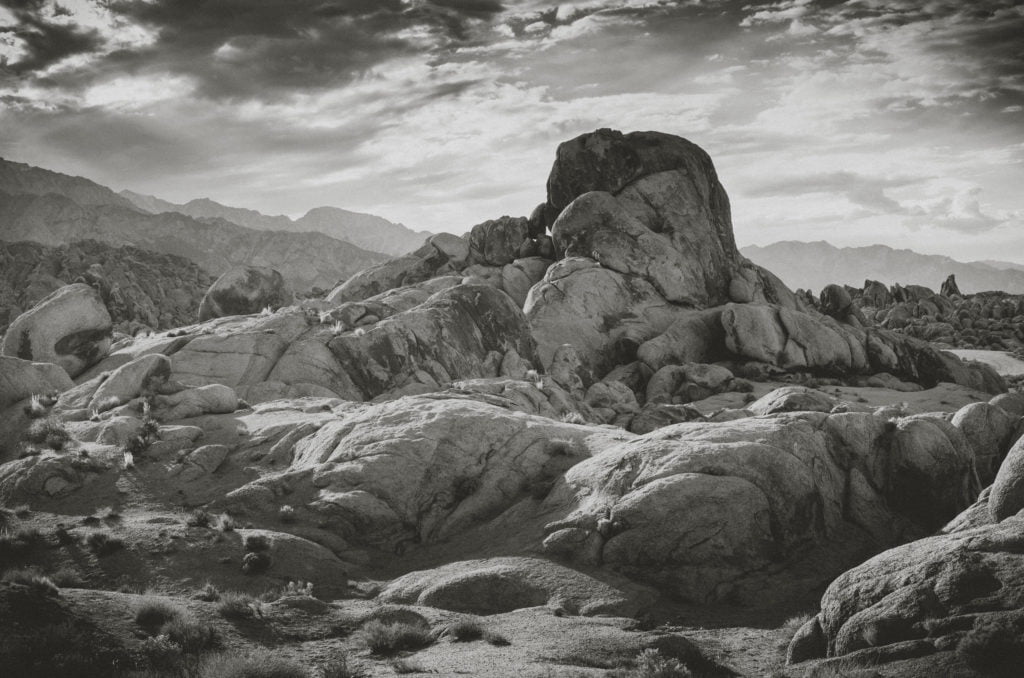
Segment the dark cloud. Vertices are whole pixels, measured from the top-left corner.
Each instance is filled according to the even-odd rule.
[[[23,74],[42,70],[69,56],[95,51],[103,42],[95,30],[82,30],[74,26],[54,23],[39,16],[38,12],[41,3],[27,0],[18,2],[8,0],[0,4],[10,10],[14,16],[17,23],[10,26],[0,26],[0,36],[8,35],[19,41],[25,51],[26,55],[13,64],[0,63],[0,74],[18,76]]]
[[[474,28],[503,10],[502,4],[493,0],[422,0],[411,5],[396,0],[207,0],[115,0],[105,6],[123,24],[145,27],[157,37],[152,44],[102,54],[86,68],[61,74],[42,84],[74,90],[119,74],[140,75],[166,73],[189,76],[197,82],[200,96],[217,99],[273,99],[283,92],[316,90],[345,85],[388,58],[446,49],[471,38]],[[8,28],[25,43],[30,55],[13,66],[17,75],[28,76],[71,54],[101,51],[103,44],[97,34],[43,20],[40,1],[7,2],[16,6],[18,25]],[[402,32],[409,30],[419,38],[400,37]],[[433,44],[425,46],[422,37],[428,36]]]

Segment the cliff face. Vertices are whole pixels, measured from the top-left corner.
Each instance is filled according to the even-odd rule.
[[[116,247],[96,241],[81,241],[54,247],[32,242],[0,243],[0,335],[13,319],[62,286],[78,281],[90,283],[99,290],[117,328],[128,331],[140,323],[155,329],[164,329],[193,322],[196,309],[213,278],[193,262],[181,257],[157,253],[130,246]]]

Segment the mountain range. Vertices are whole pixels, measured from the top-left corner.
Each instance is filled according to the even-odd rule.
[[[279,270],[289,283],[299,291],[313,287],[329,288],[359,271],[390,258],[388,254],[369,250],[330,235],[293,225],[288,229],[267,230],[267,224],[276,223],[273,217],[264,217],[261,228],[248,227],[231,220],[243,212],[249,222],[256,223],[258,213],[221,206],[211,201],[194,201],[194,216],[173,210],[156,213],[132,200],[90,180],[0,159],[0,241],[31,241],[53,246],[89,239],[116,245],[131,245],[160,253],[182,256],[196,263],[215,277],[233,266],[243,264],[271,266]],[[150,207],[163,206],[153,198]],[[361,225],[354,230],[362,234],[366,229]]]
[[[808,289],[816,293],[831,282],[863,288],[866,278],[887,284],[920,284],[937,291],[948,275],[954,274],[960,290],[966,294],[995,290],[1024,295],[1024,266],[1008,262],[990,261],[964,263],[945,256],[920,254],[907,249],[895,249],[882,245],[838,248],[824,241],[810,242],[784,241],[765,246],[749,246],[741,248],[741,253],[757,264],[771,270],[790,287]]]
[[[119,194],[139,209],[155,214],[174,212],[200,219],[218,218],[257,230],[275,230],[291,232],[318,232],[356,245],[361,248],[394,256],[399,256],[417,249],[431,233],[423,231],[414,231],[401,224],[396,224],[378,216],[331,207],[317,207],[310,210],[303,216],[295,220],[283,215],[266,215],[254,210],[227,206],[206,198],[195,199],[183,204],[175,204],[155,197],[124,190]]]

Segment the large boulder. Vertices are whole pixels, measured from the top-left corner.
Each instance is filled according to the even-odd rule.
[[[16,318],[9,327],[0,350],[3,355],[36,362],[47,362],[59,365],[73,378],[106,356],[111,347],[112,329],[111,318],[98,292],[83,282],[62,287],[45,298],[34,307]]]
[[[198,315],[199,322],[227,316],[256,314],[267,308],[274,310],[292,303],[293,297],[280,273],[268,267],[246,266],[238,266],[227,271],[216,280],[204,296],[199,308]]]
[[[1020,440],[1010,449],[998,470],[992,488],[988,503],[991,518],[995,521],[1000,521],[1016,514],[1024,508],[1024,440]]]
[[[434,569],[412,572],[390,583],[381,593],[381,599],[390,602],[421,605],[460,612],[489,615],[503,613],[522,608],[547,605],[571,614],[596,615],[634,616],[651,604],[655,597],[652,591],[633,586],[625,591],[561,565],[537,558],[506,557],[481,560],[453,562]]]
[[[868,550],[928,534],[967,506],[974,497],[973,452],[957,428],[940,418],[916,417],[890,422],[875,414],[802,412],[747,418],[722,423],[690,422],[669,426],[611,447],[572,467],[546,503],[564,513],[546,526],[545,546],[551,554],[588,564],[600,564],[692,600],[705,602],[725,598],[762,602],[783,587],[821,585]],[[800,568],[806,558],[820,558],[831,567]],[[837,538],[845,542],[838,556],[834,546]],[[774,578],[765,571],[787,572]]]
[[[1017,676],[1024,657],[1024,643],[1020,631],[1024,624],[1021,607],[1024,602],[1024,556],[1021,549],[1022,519],[1016,516],[997,524],[985,524],[931,537],[888,550],[836,578],[823,595],[818,620],[825,640],[799,653],[799,659],[829,659],[819,668],[824,671],[841,665],[844,672],[869,667],[884,674],[924,678],[935,676]]]
[[[326,300],[333,304],[361,301],[393,289],[420,283],[435,277],[454,274],[466,267],[469,255],[469,245],[465,238],[443,233],[431,237],[417,250],[405,256],[390,260],[364,270],[352,276],[329,292]]]
[[[502,266],[512,263],[519,255],[520,247],[529,235],[528,219],[524,217],[515,218],[504,216],[498,219],[491,220],[475,225],[471,230],[469,236],[469,258],[471,263],[489,266]]]
[[[73,383],[67,373],[56,365],[49,363],[36,363],[12,357],[0,356],[0,411],[31,396],[45,394],[55,391],[62,392],[72,387]]]
[[[343,333],[330,340],[328,345],[341,367],[355,386],[368,398],[416,384],[433,390],[454,380],[497,375],[488,371],[487,362],[489,354],[496,353],[499,358],[511,349],[532,362],[535,354],[534,343],[522,311],[507,295],[490,285],[463,285],[440,291],[421,305],[382,321],[365,331]]]

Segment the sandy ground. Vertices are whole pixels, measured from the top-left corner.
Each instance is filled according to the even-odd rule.
[[[1024,375],[1024,362],[1008,353],[1003,351],[968,349],[957,349],[947,351],[963,359],[976,361],[991,365],[1001,376],[1017,376]]]

